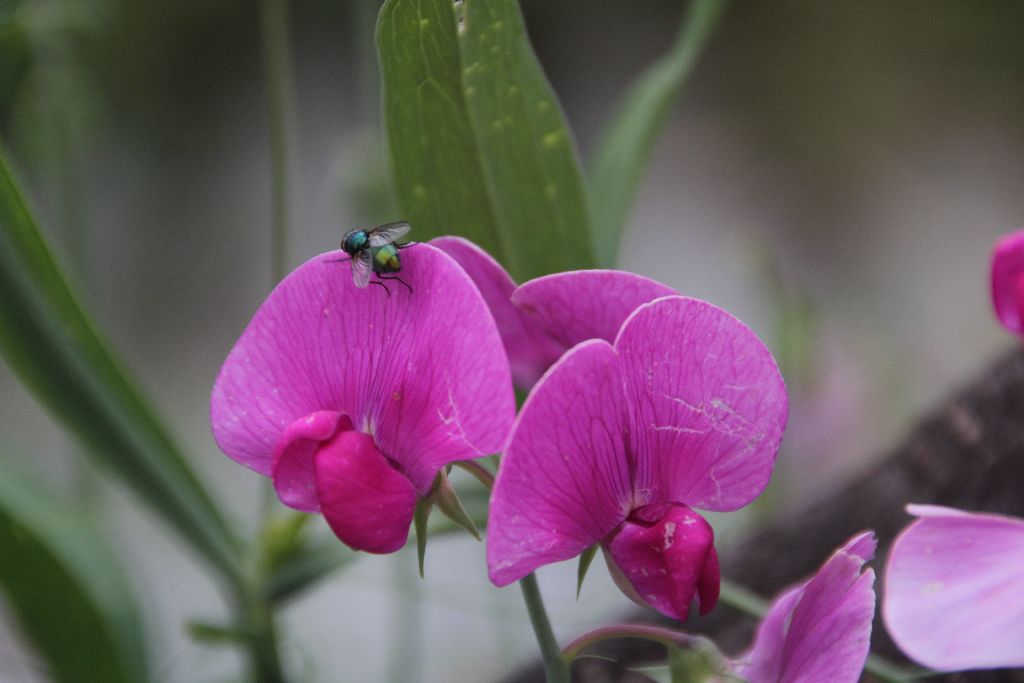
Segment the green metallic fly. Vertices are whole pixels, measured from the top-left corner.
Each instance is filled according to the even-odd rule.
[[[357,229],[347,232],[341,242],[341,249],[348,254],[352,265],[353,283],[360,288],[365,288],[368,283],[382,286],[390,298],[390,291],[384,281],[390,280],[397,281],[413,293],[410,285],[397,276],[388,277],[384,274],[399,273],[401,268],[399,250],[412,244],[397,242],[410,231],[411,227],[407,222],[395,222],[382,225],[368,230]],[[370,280],[373,274],[377,276],[377,280]]]

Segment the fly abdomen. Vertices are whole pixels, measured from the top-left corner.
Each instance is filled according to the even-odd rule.
[[[399,272],[401,267],[398,252],[398,248],[392,244],[387,244],[374,249],[373,258],[373,270],[378,273],[392,273]]]

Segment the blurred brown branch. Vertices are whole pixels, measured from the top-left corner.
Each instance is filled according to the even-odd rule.
[[[722,564],[728,578],[766,597],[814,572],[831,551],[858,530],[875,529],[881,546],[875,564],[879,590],[889,542],[911,520],[902,508],[909,502],[941,504],[973,511],[985,511],[1024,516],[1024,349],[1017,349],[995,361],[974,380],[914,426],[908,437],[869,470],[824,500],[754,533],[747,541],[727,552]],[[645,681],[627,668],[660,660],[665,656],[660,646],[642,640],[613,641],[594,653],[609,659],[590,658],[576,662],[573,679],[583,681]],[[727,653],[738,653],[750,643],[755,625],[752,619],[721,606],[709,616],[687,623],[686,630],[711,635]],[[949,683],[1024,683],[1024,669],[950,674],[927,679]],[[872,651],[903,662],[876,614]],[[507,679],[505,683],[525,683],[544,680],[540,668],[534,664]],[[651,611],[628,614],[628,621],[658,621]]]

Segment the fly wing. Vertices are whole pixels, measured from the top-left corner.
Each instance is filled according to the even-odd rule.
[[[368,285],[372,272],[372,254],[368,249],[351,258],[351,263],[353,279],[354,284],[359,288],[364,288]]]
[[[396,222],[379,226],[369,231],[369,245],[372,247],[380,247],[390,243],[396,243],[409,232],[411,228],[410,224],[405,222]]]

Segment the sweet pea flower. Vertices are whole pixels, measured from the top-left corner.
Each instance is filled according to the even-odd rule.
[[[859,680],[868,654],[875,602],[873,569],[862,571],[863,565],[874,557],[876,543],[872,533],[866,532],[853,537],[833,554],[809,581],[783,592],[775,599],[758,628],[754,646],[734,664],[734,671],[750,683],[855,683]]]
[[[1012,332],[1024,335],[1024,229],[1002,237],[997,243],[993,252],[991,275],[992,298],[996,314],[1003,326]]]
[[[892,547],[886,569],[883,617],[890,635],[905,654],[923,665],[939,670],[1015,667],[1024,666],[1024,519],[991,514],[970,513],[946,507],[927,505],[907,505],[907,512],[919,518],[900,533]]]
[[[612,342],[626,317],[639,306],[662,296],[677,294],[671,288],[642,276],[615,270],[585,270],[564,272],[531,280],[517,289],[514,280],[495,259],[472,242],[458,237],[446,236],[432,240],[431,244],[447,252],[463,267],[479,288],[494,316],[508,355],[515,384],[524,389],[532,387],[544,372],[569,348],[588,339],[597,338]]]
[[[674,295],[655,299],[630,313],[612,341],[592,338],[575,346],[558,360],[533,388],[516,421],[497,476],[490,505],[487,556],[491,581],[500,587],[519,579],[543,565],[571,558],[600,542],[614,578],[628,596],[669,616],[685,620],[695,596],[705,614],[718,599],[719,571],[711,527],[695,510],[730,511],[745,506],[763,490],[770,477],[786,420],[787,400],[783,380],[770,353],[749,329],[723,310],[705,302]],[[531,305],[540,318],[567,324],[568,333],[604,324],[601,295],[611,311],[623,308],[600,283],[629,279],[602,270],[539,279],[522,286],[512,298]],[[577,301],[583,313],[573,314],[568,308]]]
[[[429,494],[438,471],[452,461],[474,458],[501,450],[514,417],[514,400],[508,364],[495,323],[475,284],[447,254],[429,245],[418,244],[402,250],[402,276],[412,291],[397,287],[387,296],[377,288],[357,289],[342,251],[316,256],[286,277],[263,303],[227,357],[214,386],[211,403],[211,421],[216,442],[229,457],[271,479],[282,503],[300,511],[322,513],[338,538],[354,549],[378,553],[394,552],[405,544],[417,500]]]

